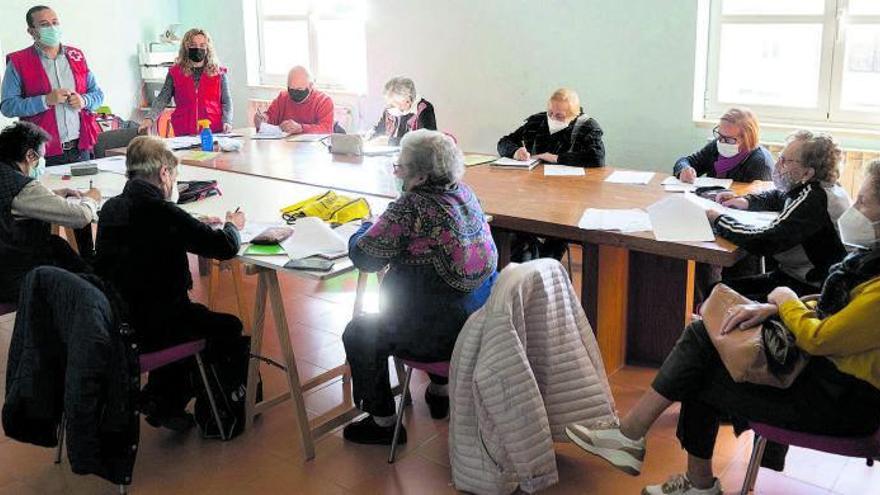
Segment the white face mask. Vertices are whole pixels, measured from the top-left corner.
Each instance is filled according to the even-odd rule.
[[[550,134],[554,134],[568,127],[568,122],[555,120],[548,116],[547,121]]]
[[[405,183],[403,179],[399,177],[395,177],[395,187],[397,191],[401,194],[405,192]]]
[[[852,205],[838,220],[838,225],[840,232],[842,242],[847,245],[865,248],[872,248],[878,243],[876,227],[879,222],[873,222],[868,218],[859,210]]]
[[[727,158],[733,157],[739,153],[739,145],[735,144],[723,143],[719,141],[716,141],[718,151],[720,156]]]
[[[172,186],[171,192],[170,196],[165,200],[167,201],[175,204],[178,202],[179,198],[179,191],[177,182],[175,181]]]

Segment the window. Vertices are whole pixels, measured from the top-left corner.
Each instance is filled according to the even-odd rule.
[[[732,105],[745,105],[754,109],[764,121],[789,122],[851,126],[880,125],[880,0],[710,0],[707,59],[705,72],[704,118],[714,119]]]
[[[301,64],[310,70],[317,84],[323,88],[363,93],[366,89],[365,10],[365,0],[256,0],[259,67],[259,80],[262,85],[285,86],[287,74],[290,68]]]

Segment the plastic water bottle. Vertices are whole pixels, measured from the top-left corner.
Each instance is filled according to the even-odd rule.
[[[211,124],[210,120],[204,119],[198,121],[198,124],[201,130],[200,129],[201,150],[209,152],[213,150],[213,134],[210,128]]]

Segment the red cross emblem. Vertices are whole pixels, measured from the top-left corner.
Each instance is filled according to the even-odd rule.
[[[81,62],[84,58],[82,53],[78,50],[72,50],[68,49],[68,56],[72,61],[77,62]]]

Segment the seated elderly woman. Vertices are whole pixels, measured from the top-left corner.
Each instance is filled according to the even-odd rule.
[[[239,230],[244,227],[245,218],[242,212],[228,212],[222,228],[214,229],[209,224],[219,223],[219,218],[202,223],[177,205],[178,159],[160,139],[142,136],[130,141],[126,155],[127,182],[121,194],[107,201],[102,210],[98,226],[96,272],[114,286],[128,306],[130,323],[136,329],[141,352],[150,352],[195,339],[207,339],[206,359],[214,363],[240,349],[242,323],[233,315],[213,312],[203,305],[191,301],[188,293],[193,284],[187,253],[223,260],[235,257],[240,247]],[[194,360],[190,359],[152,371],[145,389],[142,409],[149,424],[182,431],[194,425],[193,418],[184,409],[195,393],[190,378],[196,370]]]
[[[750,109],[731,108],[720,118],[719,123],[713,130],[714,139],[700,150],[689,156],[678,159],[674,167],[674,175],[684,182],[693,183],[696,178],[704,175],[715,178],[728,178],[738,182],[751,182],[757,180],[770,180],[773,160],[769,150],[759,145],[760,135],[760,126],[756,116]]]
[[[851,203],[850,198],[837,182],[842,151],[830,136],[816,135],[808,131],[798,131],[790,136],[776,163],[773,173],[774,190],[738,197],[731,193],[720,193],[716,199],[725,206],[746,210],[779,212],[779,217],[766,226],[746,225],[729,216],[710,210],[706,212],[718,236],[731,241],[751,254],[773,257],[778,264],[776,269],[768,273],[723,281],[750,299],[763,301],[772,289],[779,286],[788,286],[801,296],[818,292],[832,265],[842,260],[846,253],[836,227],[837,221]]]
[[[794,337],[796,346],[812,356],[806,366],[787,389],[735,382],[725,368],[702,323],[697,322],[688,327],[662,366],[651,387],[618,425],[569,425],[566,433],[580,447],[603,458],[630,474],[639,474],[645,452],[645,435],[657,418],[675,401],[681,402],[677,436],[688,455],[687,473],[676,475],[665,484],[646,487],[644,494],[721,494],[722,490],[712,471],[711,460],[721,414],[804,432],[842,436],[864,436],[880,428],[880,334],[877,330],[880,289],[880,160],[867,166],[867,174],[856,203],[838,221],[843,241],[858,248],[833,269],[826,280],[817,305],[806,304],[789,288],[781,287],[771,292],[768,304],[751,304],[734,307],[720,327],[723,334],[749,328],[771,318],[778,318]]]
[[[398,145],[405,134],[412,131],[420,129],[437,130],[436,118],[433,105],[418,94],[412,79],[397,76],[391,79],[385,84],[384,93],[386,108],[373,130],[373,137],[385,136],[390,145]]]
[[[354,403],[371,416],[345,427],[344,438],[357,443],[391,444],[395,411],[389,378],[388,357],[395,356],[420,362],[449,361],[458,335],[466,319],[487,300],[496,276],[497,251],[479,201],[470,188],[460,181],[464,171],[463,156],[450,137],[435,131],[419,130],[405,135],[394,174],[402,183],[402,195],[374,222],[368,222],[349,240],[349,255],[358,269],[372,273],[389,267],[382,283],[379,314],[357,317],[350,322],[342,337],[352,374]],[[430,376],[431,382],[426,391],[425,398],[433,418],[444,418],[448,413],[449,403],[446,378]],[[399,443],[406,443],[405,431],[400,432]]]
[[[571,89],[559,88],[548,99],[546,111],[529,116],[518,129],[500,139],[497,145],[499,156],[523,160],[536,159],[549,163],[581,167],[604,167],[605,153],[603,138],[603,132],[597,121],[584,113],[577,93]],[[555,239],[540,239],[534,236],[518,235],[512,240],[511,259],[518,262],[525,261],[539,257],[550,257],[560,260],[566,249],[566,245],[563,241]]]
[[[0,134],[0,260],[0,302],[17,302],[21,284],[26,274],[37,265],[53,265],[75,272],[91,271],[88,265],[77,255],[66,241],[51,233],[52,224],[75,228],[89,227],[87,232],[91,236],[91,224],[97,217],[97,205],[101,198],[100,192],[95,188],[83,193],[70,189],[50,190],[37,180],[43,164],[46,145],[51,138],[44,130],[29,122],[19,121],[4,128]]]

